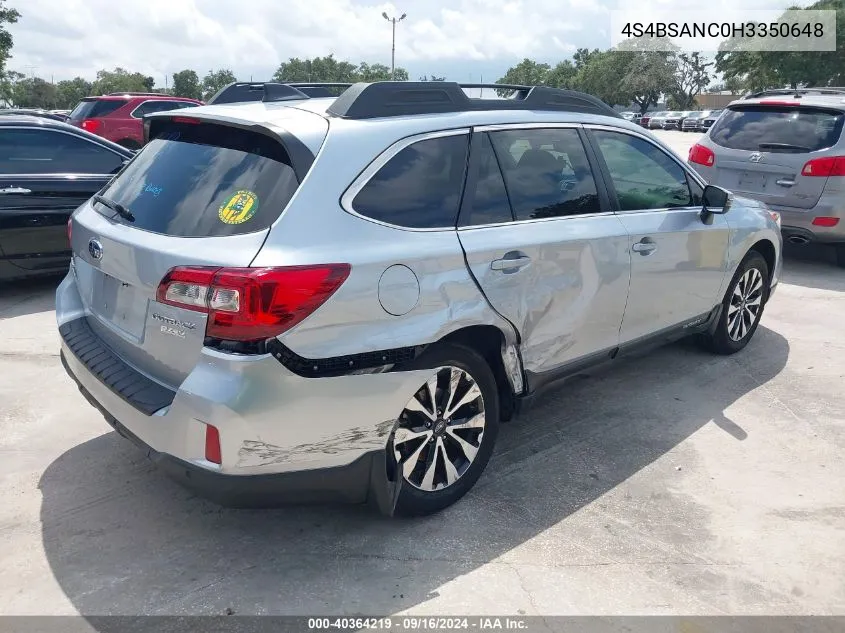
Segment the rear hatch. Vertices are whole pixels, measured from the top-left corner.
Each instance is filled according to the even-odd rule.
[[[81,128],[93,133],[98,133],[102,126],[100,119],[109,115],[127,103],[125,99],[106,99],[94,97],[83,99],[71,112],[68,118],[67,122]]]
[[[739,193],[744,193],[769,204],[808,209],[816,205],[824,189],[827,179],[804,169],[809,161],[834,154],[833,148],[840,141],[845,113],[836,109],[801,104],[796,101],[794,105],[790,102],[764,103],[732,106],[724,112],[709,133],[710,141],[716,145],[715,168],[709,179],[711,183]]]
[[[89,312],[88,322],[100,338],[128,363],[167,386],[177,387],[196,364],[204,344],[207,314],[175,305],[156,295],[162,280],[174,267],[248,267],[262,246],[272,223],[278,218],[298,188],[299,180],[287,148],[275,133],[257,124],[244,129],[229,124],[195,117],[193,110],[190,116],[155,117],[149,142],[101,193],[106,203],[90,201],[73,216],[72,237],[74,270],[82,297]],[[300,116],[319,116],[300,112]],[[180,286],[190,292],[189,284]]]

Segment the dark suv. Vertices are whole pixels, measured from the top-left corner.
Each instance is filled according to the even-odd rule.
[[[155,93],[113,93],[108,95],[84,98],[69,115],[68,123],[84,129],[130,149],[139,149],[143,144],[143,116],[151,113],[192,107],[203,105],[201,101]]]

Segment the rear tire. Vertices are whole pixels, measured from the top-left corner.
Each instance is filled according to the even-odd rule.
[[[706,347],[715,353],[725,355],[733,354],[743,349],[754,335],[761,319],[769,294],[769,269],[765,258],[758,252],[752,250],[747,254],[734,275],[723,299],[721,313],[714,332],[703,336]]]
[[[442,344],[423,354],[409,369],[438,369],[429,381],[422,384],[401,413],[397,427],[388,440],[389,459],[395,464],[395,477],[402,478],[402,486],[394,512],[401,516],[422,516],[437,512],[455,503],[474,486],[492,455],[498,431],[499,417],[499,394],[493,371],[484,358],[473,349],[459,344]]]

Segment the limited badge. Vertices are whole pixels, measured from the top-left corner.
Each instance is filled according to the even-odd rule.
[[[251,219],[257,211],[259,206],[258,196],[253,192],[245,190],[240,190],[228,198],[219,208],[219,217],[222,222],[233,225],[243,223]]]

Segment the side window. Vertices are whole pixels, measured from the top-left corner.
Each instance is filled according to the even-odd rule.
[[[60,174],[64,173],[85,174],[105,174],[116,173],[121,167],[124,161],[123,157],[101,146],[74,135],[48,130],[24,129],[0,129],[0,174]]]
[[[484,133],[482,137],[481,147],[478,159],[478,178],[476,184],[471,208],[466,208],[462,211],[459,223],[462,226],[473,226],[508,222],[513,219],[511,208],[499,163],[488,134]]]
[[[154,100],[145,102],[138,106],[133,112],[133,116],[137,118],[141,118],[145,115],[153,113],[179,109],[181,108],[181,102],[174,102],[168,101]]]
[[[408,228],[438,228],[455,226],[463,189],[468,149],[468,134],[461,134],[418,141],[403,149],[380,168],[354,198],[351,206],[359,214],[372,219]]]
[[[596,186],[584,147],[576,130],[567,128],[521,129],[489,133],[502,169],[515,218],[519,220],[577,215],[601,211]]]
[[[687,180],[690,191],[691,199],[691,204],[694,206],[703,206],[703,188],[694,180],[689,176],[687,176]]]
[[[643,139],[627,134],[597,130],[593,132],[609,170],[612,182],[616,191],[621,211],[626,211],[683,207],[696,205],[690,190],[686,173],[678,164],[663,151]]]

